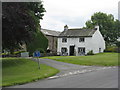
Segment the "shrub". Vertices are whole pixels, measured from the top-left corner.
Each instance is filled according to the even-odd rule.
[[[103,51],[106,52],[118,52],[118,48],[115,46],[107,46],[105,50]]]
[[[17,52],[13,52],[13,54],[8,53],[10,52],[4,53],[1,54],[3,58],[4,57],[13,57],[20,56],[20,52],[21,53],[26,51],[15,51]]]
[[[17,55],[22,53],[23,52],[27,52],[25,51],[18,51],[14,52],[14,55]]]
[[[41,52],[39,53],[45,53],[45,50],[43,48],[38,48],[37,50]]]
[[[88,52],[87,55],[94,55],[93,50],[92,50]]]

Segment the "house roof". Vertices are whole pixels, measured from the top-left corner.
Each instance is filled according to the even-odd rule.
[[[44,33],[46,35],[55,36],[59,36],[60,32],[59,31],[55,31],[46,29],[41,29],[42,33]]]
[[[60,33],[59,37],[90,37],[94,34],[96,30],[92,29],[67,29],[69,30],[64,30],[64,31]]]

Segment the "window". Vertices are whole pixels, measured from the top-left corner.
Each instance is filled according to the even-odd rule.
[[[78,54],[80,55],[84,55],[85,53],[85,48],[83,47],[78,47]]]
[[[63,43],[67,42],[67,38],[62,38],[62,42],[65,42]]]
[[[65,53],[66,51],[67,53],[67,48],[63,48],[65,47],[61,48],[61,52]]]
[[[63,47],[61,49],[62,55],[65,55],[66,57],[67,53],[67,48]]]
[[[83,38],[79,38],[79,42],[84,42],[86,40]]]

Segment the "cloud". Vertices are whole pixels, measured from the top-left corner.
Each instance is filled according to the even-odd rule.
[[[41,20],[41,24],[40,22],[42,28],[47,29],[59,31],[62,31],[65,24],[64,23],[60,21],[55,19],[56,18],[52,18],[48,16],[44,16],[44,20]]]
[[[113,14],[116,19],[118,16],[117,11],[118,13],[118,1],[120,0],[44,0],[43,3],[45,8],[47,12],[45,14],[45,16],[44,16],[42,21],[41,22],[42,27],[44,28],[56,30],[62,31],[64,26],[65,25],[67,24],[70,28],[73,27],[81,27],[85,26],[85,22],[90,19],[91,15],[92,15],[96,12],[100,12],[99,11],[110,14]]]

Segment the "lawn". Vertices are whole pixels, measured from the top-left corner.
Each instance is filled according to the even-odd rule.
[[[118,53],[99,53],[99,54],[87,56],[58,56],[46,57],[42,57],[45,58],[52,59],[58,61],[69,63],[81,65],[87,65],[92,66],[90,65],[99,66],[118,66]]]
[[[2,86],[9,86],[18,84],[22,84],[34,81],[48,77],[54,75],[60,71],[56,69],[46,65],[42,64],[40,64],[40,71],[38,68],[38,63],[35,62],[29,59],[19,58],[3,58],[2,61]]]

